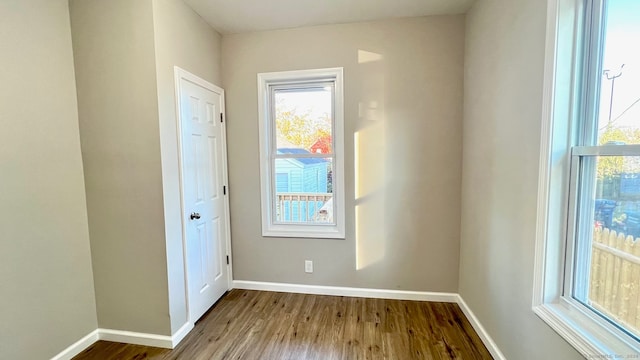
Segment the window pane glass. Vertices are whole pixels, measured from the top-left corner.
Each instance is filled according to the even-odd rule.
[[[276,158],[275,163],[275,217],[274,222],[280,223],[317,224],[335,224],[334,216],[333,185],[333,163],[332,158]]]
[[[584,156],[581,166],[582,184],[579,195],[580,201],[579,208],[583,211],[578,216],[580,234],[576,251],[576,275],[574,287],[574,297],[626,331],[640,338],[640,156]]]
[[[637,47],[640,42],[640,0],[607,0],[606,7],[604,41],[600,98],[598,120],[598,145],[611,144],[640,144],[640,52]]]
[[[274,98],[276,125],[276,143],[277,149],[295,149],[300,152],[332,154],[332,101],[333,86],[299,89],[275,90]]]

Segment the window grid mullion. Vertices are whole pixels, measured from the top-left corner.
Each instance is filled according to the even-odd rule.
[[[612,145],[590,146],[576,146],[571,149],[572,156],[640,156],[640,144],[634,144],[630,145]]]
[[[280,154],[276,153],[271,155],[275,159],[294,159],[298,158],[303,159],[322,159],[326,158],[335,157],[335,153],[314,153],[306,154],[286,153],[282,153]]]

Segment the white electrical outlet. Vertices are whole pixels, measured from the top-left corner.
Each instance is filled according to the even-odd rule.
[[[313,273],[313,261],[309,260],[305,260],[305,272],[308,273]]]

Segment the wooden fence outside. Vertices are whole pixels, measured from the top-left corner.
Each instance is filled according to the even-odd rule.
[[[593,235],[589,296],[590,304],[596,309],[640,336],[640,238],[619,234],[606,228],[596,227]]]

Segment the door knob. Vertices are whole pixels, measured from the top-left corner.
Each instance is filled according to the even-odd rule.
[[[201,217],[202,216],[198,213],[196,212],[192,212],[194,213],[191,213],[190,218],[192,220],[196,219],[200,219]]]

